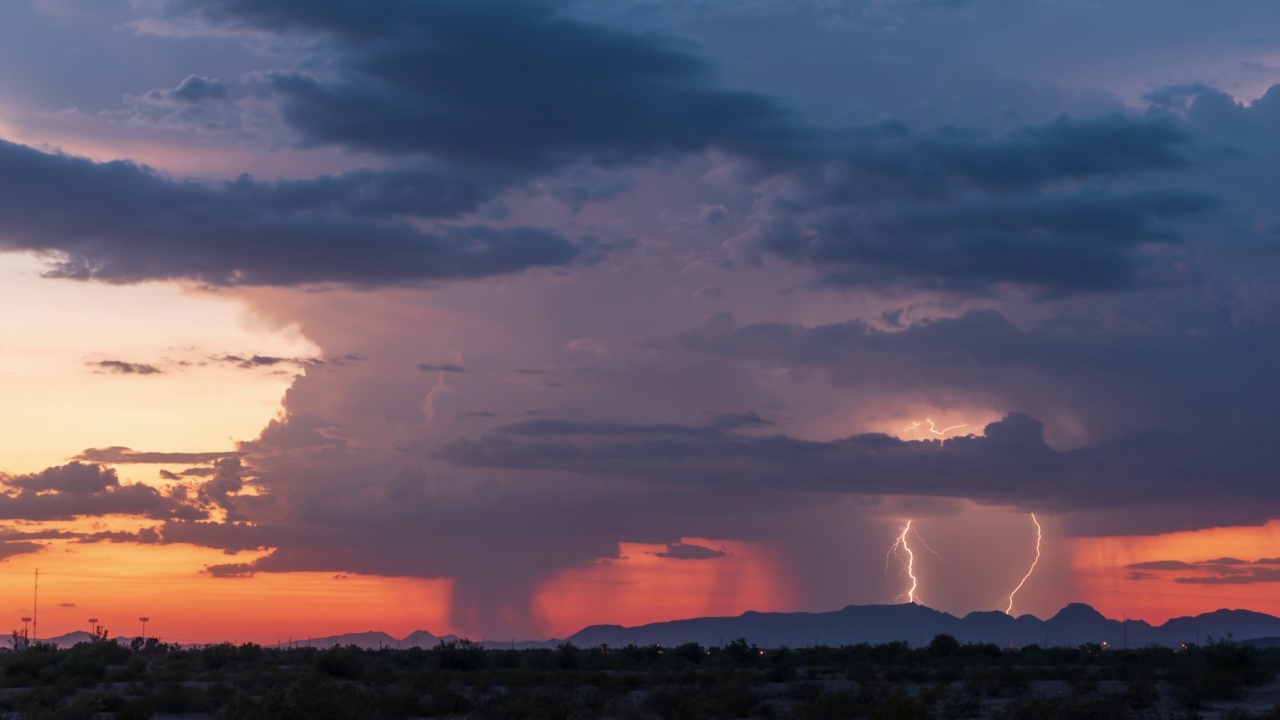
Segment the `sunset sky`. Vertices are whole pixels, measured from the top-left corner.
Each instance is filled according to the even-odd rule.
[[[1033,0],[13,0],[0,4],[0,616],[4,633],[34,611],[33,573],[40,568],[39,636],[86,629],[95,617],[114,634],[148,633],[179,642],[286,640],[364,630],[454,632],[477,639],[562,637],[590,624],[916,601],[955,614],[997,609],[1048,617],[1071,601],[1154,622],[1229,606],[1280,614],[1280,6],[1273,0]]]

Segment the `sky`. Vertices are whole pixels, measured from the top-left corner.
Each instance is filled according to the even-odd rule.
[[[0,614],[15,626],[37,611],[40,637],[101,625],[179,642],[271,642],[363,630],[453,632],[476,639],[564,637],[587,625],[915,601],[955,614],[994,610],[1050,616],[1071,601],[1154,623],[1229,606],[1280,615],[1280,380],[1280,8],[1273,1],[895,0],[385,0],[17,0],[0,5]]]

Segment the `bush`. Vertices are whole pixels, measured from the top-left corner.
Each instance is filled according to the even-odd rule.
[[[316,670],[330,677],[353,680],[361,677],[364,651],[354,645],[345,647],[335,647],[319,652],[316,657],[314,663]]]

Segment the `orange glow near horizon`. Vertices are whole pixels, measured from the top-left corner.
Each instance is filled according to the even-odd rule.
[[[1223,557],[1231,557],[1250,561],[1280,555],[1280,520],[1273,520],[1262,526],[1229,527],[1146,536],[1123,536],[1074,539],[1071,544],[1071,563],[1082,600],[1109,617],[1139,619],[1158,625],[1174,617],[1193,615],[1221,609],[1246,609],[1280,616],[1280,596],[1276,583],[1194,584],[1173,582],[1175,577],[1198,576],[1206,573],[1194,570],[1152,572],[1144,579],[1130,579],[1131,565],[1159,561],[1179,561],[1192,564]]]
[[[0,416],[0,436],[6,439],[0,455],[0,473],[21,474],[63,463],[88,447],[120,446],[172,452],[232,450],[235,441],[255,437],[280,409],[281,399],[301,369],[292,366],[247,370],[213,359],[228,354],[310,358],[322,352],[294,326],[272,327],[257,317],[244,301],[228,293],[201,292],[163,283],[122,286],[43,279],[44,261],[35,255],[0,255],[0,304],[20,310],[0,314],[0,335],[6,338],[5,354],[0,359],[0,376],[5,392],[5,413]],[[119,361],[151,366],[155,372],[124,374],[108,372],[93,363]]]
[[[531,611],[545,636],[564,637],[594,624],[636,625],[684,618],[738,615],[747,611],[788,611],[798,609],[798,593],[785,568],[782,554],[770,545],[750,542],[686,538],[681,542],[724,551],[724,556],[693,560],[658,556],[668,548],[664,544],[620,543],[620,558],[603,560],[554,573],[533,595]]]
[[[88,618],[97,618],[112,636],[134,636],[141,632],[138,616],[149,616],[148,635],[183,644],[221,642],[269,644],[353,632],[382,631],[399,638],[421,629],[440,636],[453,632],[449,617],[453,581],[324,573],[260,573],[250,577],[217,578],[201,570],[205,565],[249,561],[263,553],[243,553],[233,556],[214,550],[184,545],[86,544],[55,540],[43,552],[11,558],[4,562],[0,591],[11,628],[22,628],[21,617],[31,615],[34,569],[40,567],[39,638],[89,630]]]

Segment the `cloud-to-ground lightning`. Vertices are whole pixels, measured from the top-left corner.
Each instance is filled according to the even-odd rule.
[[[1035,526],[1037,535],[1035,549],[1035,558],[1027,572],[1008,597],[1008,605],[1005,611],[1007,615],[1012,615],[1014,597],[1032,575],[1041,556],[1042,529],[1034,513],[1031,513],[1031,519]]]
[[[907,541],[908,535],[911,531],[912,520],[908,520],[886,555],[886,570],[891,557],[896,557],[903,566],[903,572],[910,578],[911,585],[907,592],[899,595],[894,599],[896,601],[905,597],[908,603],[921,603],[917,596],[918,580],[914,572],[914,554]],[[902,554],[905,553],[905,560]]]

